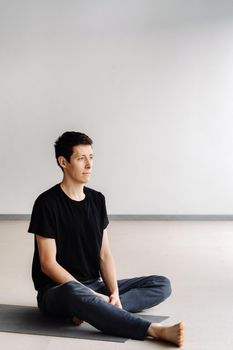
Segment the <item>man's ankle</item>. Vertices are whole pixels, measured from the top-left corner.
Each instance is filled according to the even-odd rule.
[[[160,331],[163,326],[158,323],[150,323],[152,324],[148,327],[147,334],[148,335],[152,337],[159,337],[160,335]]]

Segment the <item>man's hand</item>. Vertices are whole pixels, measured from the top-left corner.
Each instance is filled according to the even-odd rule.
[[[115,306],[121,308],[122,310],[122,305],[120,300],[119,293],[117,292],[113,293],[112,293],[109,298],[110,298],[110,301],[109,302]]]
[[[121,300],[120,302],[119,294],[117,292],[113,293],[109,296],[107,296],[107,295],[95,292],[95,294],[102,298],[107,302],[112,304],[113,305],[122,309]]]

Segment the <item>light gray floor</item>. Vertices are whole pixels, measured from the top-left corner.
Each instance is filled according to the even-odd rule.
[[[158,315],[170,315],[170,319],[166,320],[163,324],[170,324],[183,320],[186,325],[186,332],[184,349],[193,350],[233,350],[233,221],[222,222],[162,221],[112,221],[108,227],[109,236],[117,267],[118,279],[153,274],[165,275],[171,279],[173,292],[169,299],[160,305],[147,310],[143,313]],[[31,282],[31,264],[33,249],[33,234],[27,233],[28,221],[0,221],[0,303],[36,306],[36,293]],[[170,349],[175,347],[166,344],[162,344],[150,339],[143,341],[129,340],[123,344],[107,342],[54,337],[15,334],[0,332],[1,349],[28,350],[26,349],[63,350],[65,345],[66,350],[88,349],[127,349]]]

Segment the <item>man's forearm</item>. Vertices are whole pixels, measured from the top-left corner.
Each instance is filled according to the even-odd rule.
[[[42,271],[44,273],[57,284],[62,284],[71,281],[77,281],[71,274],[58,263],[56,262],[52,262],[54,263],[47,264],[46,267],[43,268]]]
[[[78,280],[74,278],[71,274],[58,263],[57,262],[53,263],[55,262],[46,265],[48,266],[41,271],[44,273],[52,280],[56,283],[58,284],[62,284],[70,281],[74,281],[79,282]],[[103,295],[99,293],[97,293],[93,290],[91,288],[87,287],[88,288],[95,294],[101,296]]]
[[[118,293],[118,289],[116,271],[115,262],[113,257],[112,254],[109,254],[100,260],[100,272],[103,280],[106,286],[110,293]]]
[[[62,284],[70,281],[74,281],[79,282],[78,280],[74,278],[71,274],[58,263],[57,262],[53,262],[53,263],[47,265],[42,271],[51,279],[56,283],[58,284]],[[88,287],[94,294],[98,295],[102,295],[100,293],[96,293],[95,291]]]

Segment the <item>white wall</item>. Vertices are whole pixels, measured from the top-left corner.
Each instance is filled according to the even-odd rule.
[[[0,74],[0,159],[1,165],[0,198],[0,213],[26,214],[31,212],[32,205],[37,195],[61,180],[61,172],[55,161],[53,145],[56,138],[65,131],[70,130],[85,132],[94,140],[95,161],[93,175],[88,185],[105,193],[109,214],[233,214],[233,161],[232,157],[233,141],[232,133],[233,127],[233,1],[125,0],[107,1],[11,0],[0,2],[0,35],[1,51]]]

